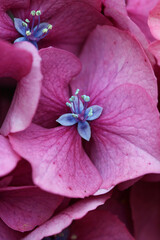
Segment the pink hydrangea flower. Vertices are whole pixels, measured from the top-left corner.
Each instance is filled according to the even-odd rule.
[[[43,189],[54,193],[72,197],[82,197],[91,195],[101,188],[107,191],[119,183],[136,178],[148,173],[160,173],[160,135],[159,114],[156,107],[157,101],[157,93],[156,80],[151,66],[141,47],[135,39],[127,33],[108,26],[103,26],[96,29],[89,37],[81,54],[80,59],[82,63],[82,72],[76,77],[80,69],[79,61],[72,55],[64,51],[52,48],[40,50],[40,54],[42,58],[43,87],[38,109],[34,119],[34,123],[27,129],[23,132],[9,135],[11,144],[16,152],[31,163],[33,170],[33,177],[34,183]],[[97,119],[89,122],[91,129],[91,138],[89,142],[83,142],[76,128],[76,124],[72,126],[57,126],[56,120],[61,116],[72,111],[66,105],[70,96],[76,92],[76,89],[80,89],[82,95],[90,96],[89,108],[96,104],[104,109]],[[84,119],[77,118],[83,121]]]

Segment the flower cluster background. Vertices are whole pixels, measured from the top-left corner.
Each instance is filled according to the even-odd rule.
[[[0,240],[160,240],[160,96],[160,0],[0,0]]]

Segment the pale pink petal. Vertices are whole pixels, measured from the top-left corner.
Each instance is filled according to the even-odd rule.
[[[17,163],[20,159],[20,157],[14,152],[9,143],[8,139],[0,135],[0,177],[1,177],[7,174],[14,169]]]
[[[41,190],[36,187],[7,187],[9,188],[4,188],[0,190],[1,197],[0,200],[0,216],[3,221],[11,228],[18,231],[22,232],[32,230],[35,226],[40,225],[50,218],[63,199],[62,197],[45,192]]]
[[[93,210],[104,203],[110,196],[109,194],[105,195],[96,197],[90,197],[90,198],[79,201],[71,206],[67,208],[57,215],[53,217],[53,218],[42,225],[26,236],[23,240],[37,240],[42,239],[42,238],[47,236],[54,235],[61,232],[64,229],[70,225],[73,220],[78,219],[79,219],[85,216],[87,212]]]
[[[125,32],[109,26],[98,26],[92,33],[88,39],[82,52],[80,59],[82,63],[82,70],[80,74],[75,81],[73,79],[72,83],[73,93],[78,87],[81,91],[81,94],[86,94],[90,96],[92,104],[103,104],[100,106],[105,107],[106,105],[106,96],[115,88],[122,84],[126,83],[130,83],[138,85],[144,88],[152,97],[157,105],[157,86],[156,79],[154,75],[153,70],[148,59],[143,50],[139,44],[132,36]]]
[[[124,0],[118,0],[117,3],[118,1],[118,5],[116,4],[116,0],[103,0],[104,2],[105,9],[104,10],[105,16],[109,17],[112,19],[115,26],[121,29],[129,31],[130,33],[134,35],[134,36],[142,45],[145,49],[146,49],[148,45],[148,41],[146,38],[146,37],[137,25],[131,20],[126,11],[124,4],[125,1]],[[119,2],[120,1],[120,4]]]
[[[135,240],[129,232],[124,223],[120,221],[116,215],[114,215],[108,211],[102,210],[95,210],[89,213],[83,218],[74,222],[71,226],[70,233],[70,239],[73,239],[74,235],[76,240],[87,240],[91,239],[98,240],[102,239],[107,240]]]
[[[19,48],[21,49],[25,49],[31,53],[32,53],[33,57],[33,61],[31,71],[25,76],[18,81],[14,96],[9,110],[2,126],[1,131],[2,135],[7,135],[11,132],[15,132],[20,131],[28,127],[32,120],[34,114],[36,110],[40,95],[41,87],[42,74],[41,73],[41,67],[40,63],[41,59],[36,48],[30,43],[26,42],[22,42],[24,43],[19,43],[15,44],[18,53]]]
[[[160,203],[159,205],[160,199],[160,183],[148,183],[140,182],[138,183],[132,187],[131,196],[131,205],[133,218],[135,234],[136,240],[149,240],[153,239],[155,240],[159,240],[160,232]]]
[[[160,0],[127,0],[127,10],[128,10],[135,13],[146,16],[148,16],[149,13],[154,7],[158,2]]]
[[[56,119],[58,119],[60,115],[68,111],[68,107],[66,107],[66,103],[69,99],[70,95],[69,93],[69,89],[68,85],[72,78],[80,72],[81,68],[81,64],[79,60],[72,54],[63,50],[58,49],[54,48],[47,48],[39,51],[42,59],[42,67],[43,81],[41,95],[38,107],[36,114],[34,118],[34,122],[41,125],[46,127],[50,127],[57,126]]]
[[[160,40],[160,35],[159,31],[160,27],[160,14],[159,16],[160,8],[160,2],[158,2],[156,6],[154,8],[150,13],[149,15],[148,22],[149,27],[152,34],[156,39]]]
[[[154,55],[157,60],[158,65],[160,66],[160,41],[156,41],[152,43],[148,46],[150,47],[148,48],[150,52]]]
[[[17,152],[31,163],[33,170],[33,177],[34,183],[44,190],[54,193],[66,196],[73,197],[83,197],[88,196],[96,192],[101,184],[101,178],[97,170],[92,163],[82,148],[81,139],[79,135],[75,126],[71,127],[59,127],[52,129],[45,129],[39,126],[32,124],[27,130],[19,133],[10,135],[10,139],[13,147]]]
[[[91,159],[103,177],[104,181],[101,187],[107,189],[114,186],[118,183],[142,176],[148,173],[160,173],[160,129],[159,114],[157,109],[152,100],[144,90],[144,89],[134,85],[127,84],[119,87],[112,91],[109,97],[106,97],[106,107],[103,111],[101,117],[92,123],[92,139],[88,146],[88,154]]]

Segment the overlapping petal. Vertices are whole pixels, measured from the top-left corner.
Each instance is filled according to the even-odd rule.
[[[43,223],[50,218],[63,199],[62,197],[44,192],[36,187],[34,186],[29,187],[12,187],[4,188],[0,190],[0,216],[3,221],[11,228],[18,231],[22,232],[31,230],[37,226]]]
[[[15,153],[11,147],[7,138],[6,138],[1,135],[0,136],[0,175],[1,177],[7,174],[14,169],[17,163],[20,159],[20,157]]]
[[[32,119],[37,107],[40,95],[41,87],[42,74],[41,73],[41,64],[40,66],[41,59],[36,48],[32,44],[26,42],[18,43],[14,46],[9,47],[14,50],[14,54],[12,58],[12,61],[18,57],[17,52],[23,53],[24,52],[20,49],[27,50],[31,61],[30,52],[33,57],[33,62],[31,62],[31,70],[27,72],[25,76],[21,77],[18,72],[23,70],[18,70],[21,69],[21,65],[23,64],[23,58],[25,63],[25,57],[27,57],[24,53],[19,60],[19,67],[18,66],[14,68],[13,61],[12,63],[13,67],[11,69],[11,74],[9,70],[8,72],[9,76],[13,77],[17,76],[17,81],[18,79],[17,85],[13,99],[10,107],[6,117],[1,128],[1,132],[4,136],[11,132],[15,132],[20,131],[24,129],[31,123]],[[6,66],[3,70],[4,71],[6,67],[10,67],[11,61],[6,61]],[[8,58],[11,56],[9,54]],[[24,68],[25,70],[25,64]],[[5,72],[4,75],[5,77]]]
[[[22,239],[25,240],[33,240],[31,239],[38,240],[48,236],[57,234],[70,225],[73,220],[79,219],[85,216],[89,211],[93,210],[104,203],[110,196],[110,194],[106,194],[106,195],[95,197],[91,197],[87,199],[81,200],[67,208],[39,227]]]

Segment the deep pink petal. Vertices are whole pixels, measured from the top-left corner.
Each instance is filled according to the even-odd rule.
[[[39,47],[49,46],[49,45],[58,47],[72,52],[76,54],[78,54],[82,47],[87,37],[94,28],[98,25],[103,25],[109,23],[109,21],[99,12],[94,8],[82,2],[74,2],[76,3],[69,4],[62,7],[58,12],[54,13],[50,19],[48,20],[53,26],[53,28],[45,39],[39,43]]]
[[[14,169],[17,163],[20,159],[20,157],[14,152],[9,143],[8,139],[0,135],[0,176],[3,176],[7,174]]]
[[[19,80],[23,77],[27,75],[30,71],[32,66],[32,56],[30,52],[25,50],[29,50],[26,48],[18,48],[14,45],[12,45],[4,41],[0,40],[0,60],[1,58],[0,65],[0,77],[10,77],[14,79]]]
[[[38,240],[43,238],[44,237],[54,235],[59,233],[64,229],[70,225],[73,220],[78,219],[79,219],[85,216],[87,212],[93,210],[104,203],[110,196],[110,194],[105,195],[96,197],[91,197],[87,199],[81,200],[71,206],[67,208],[57,215],[53,217],[53,218],[42,225],[26,236],[23,240]]]
[[[7,12],[13,9],[18,9],[22,8],[26,9],[29,5],[30,0],[0,0],[0,25],[1,39],[8,40],[13,42],[19,35],[14,26],[12,19],[8,16]]]
[[[68,107],[66,107],[66,103],[70,97],[68,84],[72,79],[76,75],[81,71],[81,65],[78,59],[72,54],[63,50],[58,49],[54,48],[48,48],[40,50],[40,55],[42,59],[42,67],[43,81],[41,95],[38,108],[36,114],[34,118],[34,122],[43,126],[48,127],[52,127],[57,125],[56,120],[64,113],[68,111]]]
[[[0,221],[0,239],[3,240],[18,240],[22,238],[23,236],[23,234],[13,230],[6,225],[1,219]]]
[[[92,33],[88,39],[82,52],[80,59],[82,63],[82,71],[78,77],[76,77],[76,81],[72,81],[72,85],[74,90],[78,88],[81,90],[81,94],[86,94],[90,96],[92,104],[97,104],[101,106],[101,107],[105,107],[106,97],[109,93],[111,91],[118,86],[125,83],[130,83],[138,85],[146,89],[148,93],[152,96],[153,100],[157,103],[157,88],[156,79],[153,72],[152,68],[144,52],[139,44],[132,36],[125,32],[109,26],[98,26]]]
[[[70,238],[72,239],[73,236],[78,237],[75,239],[80,240],[86,240],[91,239],[98,240],[102,239],[107,240],[134,240],[134,239],[129,232],[126,227],[125,224],[120,221],[116,215],[114,215],[108,211],[102,210],[95,210],[89,213],[83,218],[74,222],[71,227],[70,232]]]
[[[102,187],[107,189],[113,187],[118,183],[138,177],[148,173],[160,173],[160,129],[159,114],[157,109],[154,105],[151,98],[146,93],[143,88],[141,88],[135,85],[126,84],[115,89],[106,100],[106,106],[100,118],[91,124],[93,140],[92,138],[89,148],[89,155],[92,160],[99,171],[104,180]]]
[[[15,44],[18,53],[19,48],[20,49],[25,49],[31,53],[32,53],[33,59],[32,67],[29,73],[18,81],[16,90],[9,110],[2,126],[1,131],[2,135],[7,135],[11,132],[15,132],[23,130],[29,125],[32,120],[32,119],[37,107],[40,95],[41,87],[42,74],[41,73],[41,67],[40,63],[41,59],[39,56],[38,52],[34,46],[30,43],[26,42],[25,42]]]
[[[131,204],[133,219],[134,224],[135,236],[137,240],[149,240],[153,239],[155,240],[159,240],[160,232],[160,203],[159,205],[160,199],[160,183],[148,183],[140,182],[138,183],[132,187],[131,196]]]
[[[31,163],[33,170],[33,178],[35,183],[41,188],[47,191],[58,194],[71,197],[81,197],[88,196],[96,192],[101,184],[101,179],[98,172],[84,151],[81,142],[81,138],[78,134],[75,126],[71,127],[59,127],[52,129],[45,129],[36,125],[31,125],[26,131],[12,135],[10,138],[12,145],[17,152]]]
[[[12,187],[8,188],[4,188],[0,190],[0,216],[3,221],[10,227],[15,230],[22,232],[32,230],[34,227],[43,223],[50,218],[63,199],[62,197],[45,192],[41,190],[36,187],[17,187],[15,188]]]

